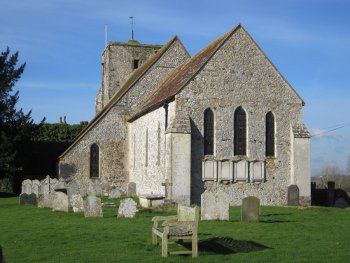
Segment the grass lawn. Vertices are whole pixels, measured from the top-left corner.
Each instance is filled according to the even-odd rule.
[[[230,221],[204,221],[199,223],[199,256],[196,260],[186,256],[171,256],[166,259],[161,259],[161,247],[151,245],[151,218],[156,215],[167,215],[172,213],[146,210],[140,211],[134,219],[122,219],[115,217],[117,208],[104,208],[104,218],[87,219],[81,214],[58,212],[53,212],[49,209],[41,209],[31,205],[19,206],[17,197],[11,198],[0,198],[0,240],[7,263],[67,262],[138,262],[186,262],[190,261],[201,262],[350,262],[350,209],[344,209],[314,207],[302,209],[286,207],[261,207],[262,215],[259,223],[246,223],[240,222],[240,207],[230,207]],[[113,200],[118,204],[120,200]]]

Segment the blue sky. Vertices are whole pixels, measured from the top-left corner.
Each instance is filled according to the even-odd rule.
[[[312,170],[315,175],[322,165],[336,165],[345,170],[350,150],[350,123],[349,109],[350,95],[350,1],[330,0],[285,0],[251,1],[247,0],[233,1],[226,0],[206,1],[156,1],[152,0],[142,1],[34,0],[0,0],[0,51],[9,46],[12,51],[20,51],[20,60],[27,63],[24,74],[16,86],[20,93],[19,107],[27,111],[32,109],[34,119],[38,121],[45,116],[48,122],[58,122],[60,116],[66,115],[69,123],[77,123],[82,120],[91,120],[94,115],[94,99],[101,82],[101,56],[104,46],[104,28],[108,24],[108,41],[126,41],[130,39],[130,15],[136,16],[135,38],[143,43],[163,44],[175,35],[179,36],[191,55],[197,52],[240,22],[244,26],[280,71],[305,101],[304,116],[306,126],[315,135],[312,139]],[[328,133],[323,133],[341,124],[346,127]]]

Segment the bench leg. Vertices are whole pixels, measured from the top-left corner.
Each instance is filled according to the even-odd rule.
[[[157,236],[152,230],[152,244],[157,245],[158,243]]]
[[[192,240],[192,256],[193,258],[198,256],[198,242],[197,237],[194,237]]]
[[[162,257],[168,257],[168,243],[167,236],[163,236],[162,239]]]

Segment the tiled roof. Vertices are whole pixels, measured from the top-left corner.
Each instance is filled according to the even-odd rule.
[[[230,37],[234,31],[238,29],[241,25],[240,24],[213,42],[194,56],[186,61],[181,65],[176,68],[158,87],[135,111],[129,120],[132,121],[140,117],[146,113],[158,107],[167,101],[171,99],[192,79],[215,53],[219,49],[226,39]]]

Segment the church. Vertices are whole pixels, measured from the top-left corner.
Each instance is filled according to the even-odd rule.
[[[228,32],[191,57],[178,37],[173,38],[163,46],[142,44],[134,40],[126,42],[110,42],[102,53],[102,84],[96,96],[96,116],[59,158],[59,177],[78,184],[81,189],[87,189],[92,183],[106,193],[115,188],[127,193],[128,184],[136,185],[136,195],[141,196],[162,196],[168,201],[184,204],[201,204],[201,194],[207,192],[225,191],[231,205],[239,205],[245,196],[257,196],[262,205],[286,205],[288,201],[288,189],[297,187],[300,205],[309,205],[311,200],[310,179],[310,135],[303,122],[302,109],[305,104],[303,100],[277,69],[240,23]]]

